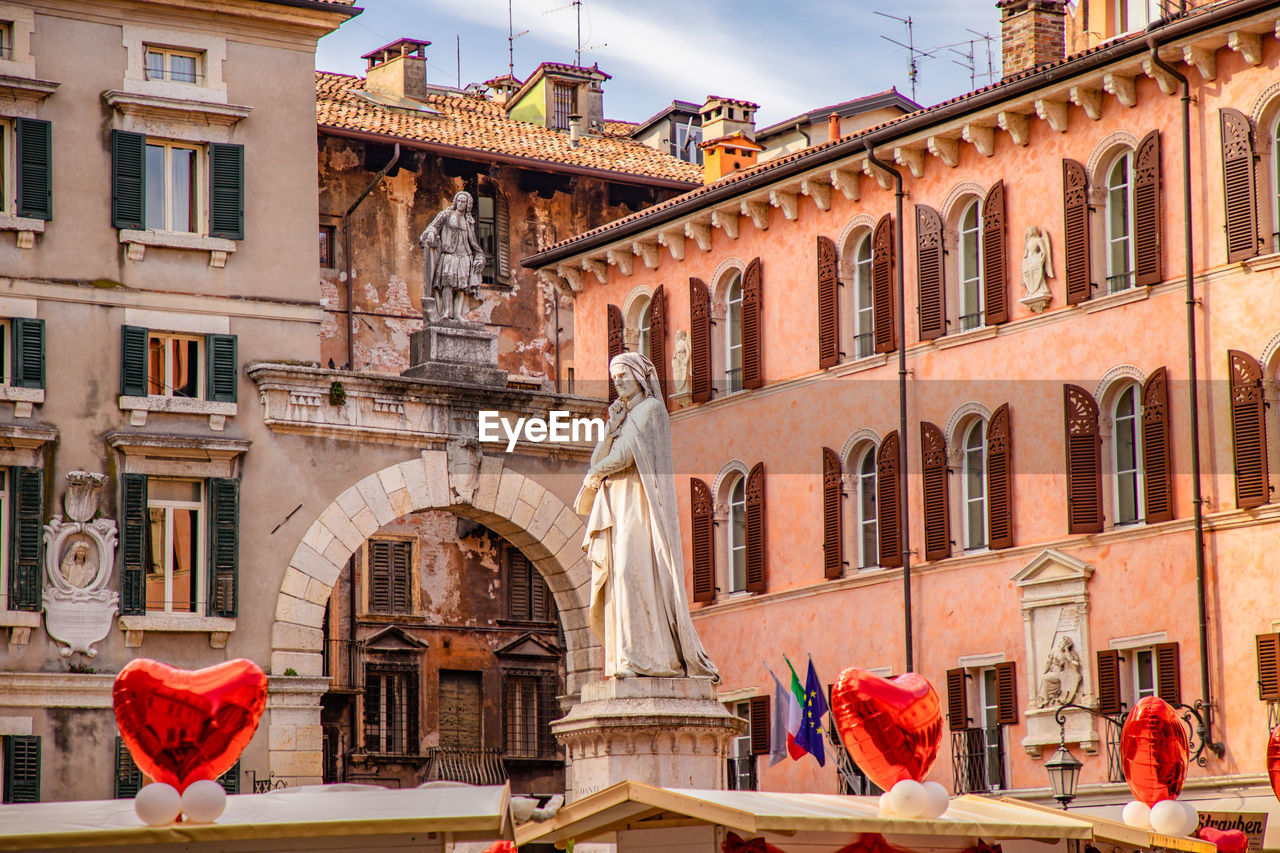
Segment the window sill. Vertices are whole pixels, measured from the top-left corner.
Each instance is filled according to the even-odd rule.
[[[102,98],[107,105],[125,115],[145,120],[174,122],[231,127],[250,114],[251,107],[204,100],[213,90],[192,85],[190,93],[196,97],[178,97],[156,94],[131,93],[118,90],[110,90],[103,93]],[[173,83],[163,80],[163,90],[170,95],[174,94]],[[187,91],[179,90],[179,94],[186,95]],[[151,81],[153,85],[162,81]]]
[[[1090,313],[1145,300],[1149,297],[1150,288],[1146,286],[1136,286],[1116,293],[1094,297],[1084,302],[1083,307],[1086,312]]]
[[[37,404],[43,404],[45,400],[45,389],[37,388],[16,387],[7,385],[0,385],[0,402],[12,402],[14,406],[14,418],[31,418],[33,414],[33,407]]]
[[[2,214],[0,218],[0,231],[10,231],[15,233],[17,248],[22,249],[30,249],[35,246],[35,234],[42,234],[45,229],[45,220]]]
[[[850,360],[844,361],[832,367],[830,371],[833,375],[842,376],[877,368],[887,363],[888,359],[888,353],[873,353],[873,354]]]
[[[12,610],[0,610],[0,627],[21,628],[32,628],[39,627],[41,620],[41,613],[34,611]]]
[[[981,326],[973,329],[942,336],[932,341],[936,348],[945,349],[995,337],[998,333],[998,326]]]
[[[210,255],[210,266],[216,268],[225,267],[227,256],[236,251],[236,241],[192,233],[148,230],[119,229],[119,242],[126,246],[126,256],[128,260],[139,262],[144,260],[147,246],[162,248],[197,251],[208,251]]]
[[[171,633],[208,633],[210,647],[217,649],[225,648],[229,633],[236,630],[236,618],[210,617],[191,614],[147,613],[148,614],[121,615],[118,620],[118,626],[125,634],[125,648],[141,648],[144,632]]]
[[[34,78],[34,62],[29,63],[10,60],[0,60],[0,96],[4,96],[6,100],[26,101],[32,104],[38,103],[56,91],[61,84],[57,82]]]
[[[121,395],[118,404],[120,409],[131,413],[130,426],[141,427],[146,425],[148,413],[154,412],[208,416],[210,428],[216,431],[223,431],[227,417],[235,417],[237,413],[237,403],[211,401],[181,397],[153,396],[144,397]]]
[[[1272,253],[1258,256],[1242,261],[1243,267],[1248,273],[1257,272],[1268,271],[1280,268],[1280,252],[1274,252]]]

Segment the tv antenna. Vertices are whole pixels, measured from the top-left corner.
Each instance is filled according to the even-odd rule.
[[[910,16],[903,18],[876,10],[876,15],[899,21],[904,24],[907,30],[907,44],[882,35],[881,38],[908,50],[909,58],[909,68],[908,73],[911,90],[912,101],[916,100],[916,94],[918,71],[917,56],[926,57],[933,57],[932,53],[914,47],[913,28],[913,21]]]
[[[508,37],[509,51],[509,75],[514,81],[514,40],[528,33],[528,29],[523,30],[519,33],[515,33],[513,27],[512,0],[508,0],[508,15],[509,33]]]
[[[575,55],[575,65],[581,66],[582,41],[581,20],[581,9],[583,4],[583,0],[573,0],[568,4],[547,10],[542,14],[550,14],[574,7],[576,16],[576,27],[577,33]]]
[[[964,61],[952,59],[951,62],[965,68],[970,72],[971,82],[971,89],[976,89],[976,79],[977,75],[975,57],[975,40],[964,41],[940,46],[937,50],[945,49],[959,56]],[[968,45],[968,53],[959,49],[962,45]]]
[[[984,40],[986,48],[988,69],[986,76],[988,85],[995,82],[995,74],[992,45],[993,47],[994,37],[988,33],[982,33],[966,27],[967,31]]]

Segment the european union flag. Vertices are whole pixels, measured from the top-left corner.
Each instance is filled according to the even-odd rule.
[[[797,743],[816,757],[821,767],[825,765],[825,752],[821,724],[822,719],[829,711],[824,688],[810,659],[806,679],[805,698],[800,731],[795,739]]]

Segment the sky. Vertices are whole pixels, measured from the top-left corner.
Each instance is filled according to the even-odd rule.
[[[896,87],[910,98],[909,52],[881,36],[907,43],[907,26],[876,11],[914,20],[914,44],[932,55],[917,57],[916,101],[928,106],[974,88],[966,55],[973,51],[980,86],[987,84],[988,42],[968,30],[991,35],[991,59],[999,76],[999,19],[994,0],[583,0],[580,9],[568,0],[355,0],[365,11],[319,42],[317,68],[362,76],[366,64],[359,56],[405,36],[428,41],[428,82],[457,85],[459,43],[462,84],[486,80],[508,71],[508,2],[515,31],[515,75],[523,80],[541,61],[574,62],[578,11],[581,15],[582,65],[596,64],[612,77],[603,87],[606,118],[642,121],[677,99],[700,103],[710,94],[759,102],[758,128],[818,107]]]

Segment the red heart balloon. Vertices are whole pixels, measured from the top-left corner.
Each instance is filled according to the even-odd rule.
[[[195,671],[177,669],[150,659],[135,659],[121,670],[113,687],[113,704],[121,737],[141,770],[157,782],[169,783],[181,791],[195,781],[218,778],[233,766],[257,728],[266,704],[267,677],[255,663],[242,658]]]
[[[1134,796],[1149,807],[1162,800],[1178,798],[1186,776],[1189,746],[1186,727],[1169,704],[1158,697],[1148,696],[1141,700],[1129,714],[1121,732],[1121,752],[1123,773]]]
[[[1214,843],[1220,853],[1246,853],[1248,846],[1248,836],[1242,830],[1219,830],[1215,828],[1206,826],[1198,831],[1197,835],[1200,839]]]
[[[831,708],[837,729],[846,748],[862,772],[879,787],[887,791],[899,781],[906,779],[921,781],[935,763],[942,735],[942,717],[939,697],[930,682],[922,676],[910,672],[889,680],[854,666],[842,671],[832,690]]]
[[[1266,753],[1266,764],[1273,792],[1280,800],[1280,725],[1272,730],[1268,741]]]

